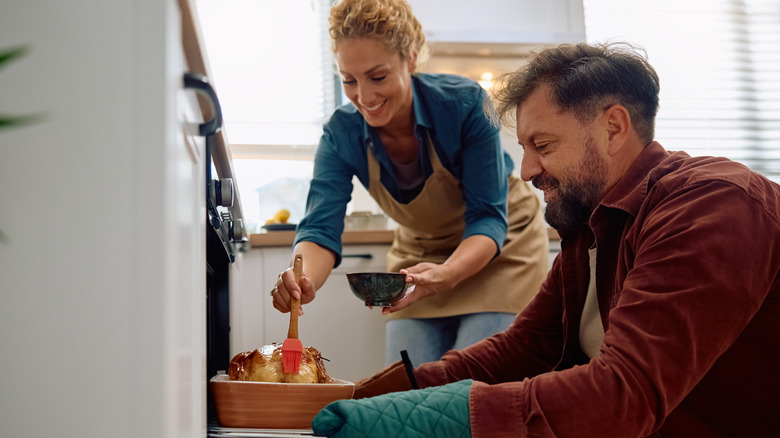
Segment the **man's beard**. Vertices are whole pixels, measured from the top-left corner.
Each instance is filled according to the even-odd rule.
[[[533,185],[538,188],[556,188],[556,197],[548,201],[545,211],[545,218],[550,226],[558,230],[573,229],[578,227],[587,222],[591,214],[600,201],[603,190],[606,184],[605,177],[607,171],[604,159],[598,154],[592,139],[586,139],[584,157],[577,167],[566,171],[562,176],[564,180],[563,184],[556,178],[546,174],[533,178]]]

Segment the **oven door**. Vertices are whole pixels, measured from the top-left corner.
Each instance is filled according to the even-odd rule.
[[[214,140],[222,125],[221,109],[215,92],[205,76],[193,73],[184,73],[184,87],[197,91],[201,98],[202,106],[209,107],[207,112],[212,115],[211,119],[198,126],[198,135],[205,137],[206,213],[203,218],[206,222],[206,367],[205,383],[216,374],[226,372],[230,359],[230,324],[229,305],[230,283],[230,267],[235,259],[236,236],[240,241],[243,237],[240,219],[234,221],[228,208],[233,206],[233,187],[231,179],[218,180],[212,178]],[[207,415],[209,428],[217,424],[216,413],[211,388],[207,387]]]

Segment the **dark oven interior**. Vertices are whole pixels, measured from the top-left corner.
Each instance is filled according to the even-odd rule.
[[[206,349],[207,353],[206,366],[207,371],[206,382],[220,371],[226,371],[230,359],[229,354],[229,270],[231,259],[217,233],[211,226],[207,224],[207,267],[206,310],[207,322]],[[208,399],[208,423],[216,423],[216,415],[211,387],[207,385]]]

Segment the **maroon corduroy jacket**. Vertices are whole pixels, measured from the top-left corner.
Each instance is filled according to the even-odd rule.
[[[508,330],[459,352],[451,351],[441,361],[420,365],[415,373],[422,387],[471,378],[479,381],[472,386],[469,405],[472,433],[475,438],[533,436],[580,437],[642,437],[657,434],[664,437],[780,436],[780,202],[780,187],[740,164],[721,158],[692,158],[684,153],[671,153],[655,142],[649,144],[621,181],[604,198],[585,227],[562,235],[562,250],[539,293]],[[588,247],[597,244],[597,293],[605,334],[599,357],[590,361],[580,349],[578,331],[589,279]]]

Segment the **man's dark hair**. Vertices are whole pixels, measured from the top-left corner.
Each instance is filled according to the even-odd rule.
[[[655,71],[638,49],[626,43],[590,44],[581,43],[574,45],[568,44],[544,50],[535,54],[528,63],[515,72],[508,73],[499,78],[499,86],[494,98],[498,118],[508,121],[506,116],[524,102],[540,85],[549,84],[552,91],[551,100],[562,109],[571,112],[583,123],[588,123],[600,112],[612,105],[619,104],[627,108],[632,124],[642,140],[647,144],[654,139],[655,117],[658,111],[659,79]]]

